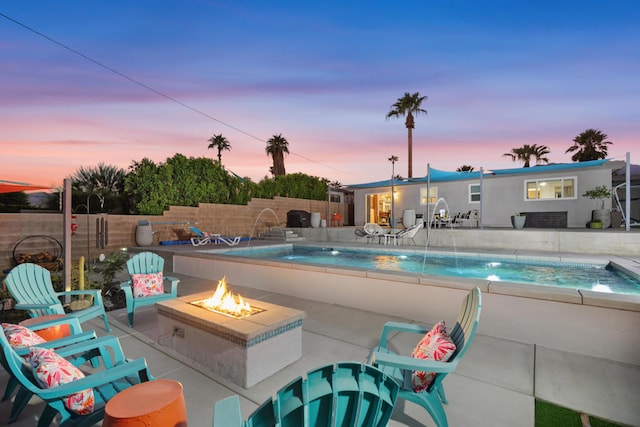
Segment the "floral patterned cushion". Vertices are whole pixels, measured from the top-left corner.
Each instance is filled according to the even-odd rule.
[[[52,350],[36,347],[30,347],[29,359],[35,379],[42,388],[50,388],[69,383],[78,379],[86,377],[78,368]],[[90,388],[85,390],[72,394],[64,398],[63,402],[66,408],[80,415],[84,415],[92,413],[94,409],[94,398],[93,389]]]
[[[20,325],[6,323],[2,323],[2,327],[9,344],[13,347],[27,347],[34,346],[47,342],[36,333],[25,327]]]
[[[133,293],[134,297],[144,297],[163,294],[164,293],[163,280],[163,272],[158,273],[146,274],[131,274],[133,285]]]
[[[411,357],[446,362],[456,350],[456,346],[448,335],[444,321],[440,321],[424,336],[412,352]],[[412,375],[412,383],[415,392],[420,392],[428,389],[436,374],[432,372],[414,371]]]

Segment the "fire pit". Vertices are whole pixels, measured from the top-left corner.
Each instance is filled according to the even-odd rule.
[[[221,280],[213,296],[208,292],[183,297],[157,303],[158,311],[158,320],[161,333],[159,343],[173,349],[179,353],[209,368],[214,372],[244,387],[250,387],[302,357],[302,322],[306,314],[302,311],[261,301],[255,301],[230,294],[226,289],[226,284]],[[244,308],[240,314],[230,313],[225,309],[209,307],[212,300],[223,294],[237,302],[241,301]]]
[[[211,311],[237,319],[241,319],[264,311],[262,308],[253,307],[240,296],[233,293],[227,290],[226,281],[226,276],[218,282],[218,285],[212,297],[190,302],[192,304]]]

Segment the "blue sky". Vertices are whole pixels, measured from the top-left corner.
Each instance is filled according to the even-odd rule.
[[[220,132],[228,138],[233,149],[223,153],[223,164],[240,175],[258,180],[267,175],[272,160],[265,153],[265,141],[279,132],[289,141],[291,154],[284,159],[288,173],[301,172],[348,184],[381,180],[391,175],[390,155],[397,155],[396,174],[407,175],[407,135],[403,119],[384,119],[392,104],[407,91],[429,96],[423,106],[429,113],[417,117],[414,132],[413,175],[424,176],[428,166],[451,171],[464,164],[491,169],[519,166],[501,155],[525,144],[547,144],[552,162],[570,162],[567,150],[575,136],[590,127],[602,130],[611,139],[610,157],[621,158],[637,147],[640,111],[640,2],[627,0],[609,2],[595,1],[407,1],[401,2],[329,1],[312,3],[288,1],[46,1],[24,0],[0,5],[0,112],[1,178],[59,185],[64,177],[79,169],[103,162],[124,168],[146,157],[158,162],[177,154],[215,157],[206,140]]]

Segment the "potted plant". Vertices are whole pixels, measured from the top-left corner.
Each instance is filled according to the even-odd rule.
[[[511,217],[511,221],[513,228],[520,229],[524,227],[526,220],[526,215],[522,214],[523,213],[519,213],[512,216]]]
[[[603,228],[603,224],[602,221],[598,220],[592,220],[589,224],[589,228],[594,229],[601,229]]]
[[[609,209],[605,209],[605,200],[612,198],[612,192],[607,186],[603,185],[594,188],[585,192],[583,196],[591,199],[600,201],[599,208],[592,211],[592,221],[600,221],[602,224],[602,228],[607,228],[611,226],[611,213]]]

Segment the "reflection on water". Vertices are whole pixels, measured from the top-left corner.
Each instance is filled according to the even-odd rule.
[[[385,255],[377,255],[374,259],[374,264],[377,269],[399,271],[401,270],[400,261],[399,257],[395,256]]]

